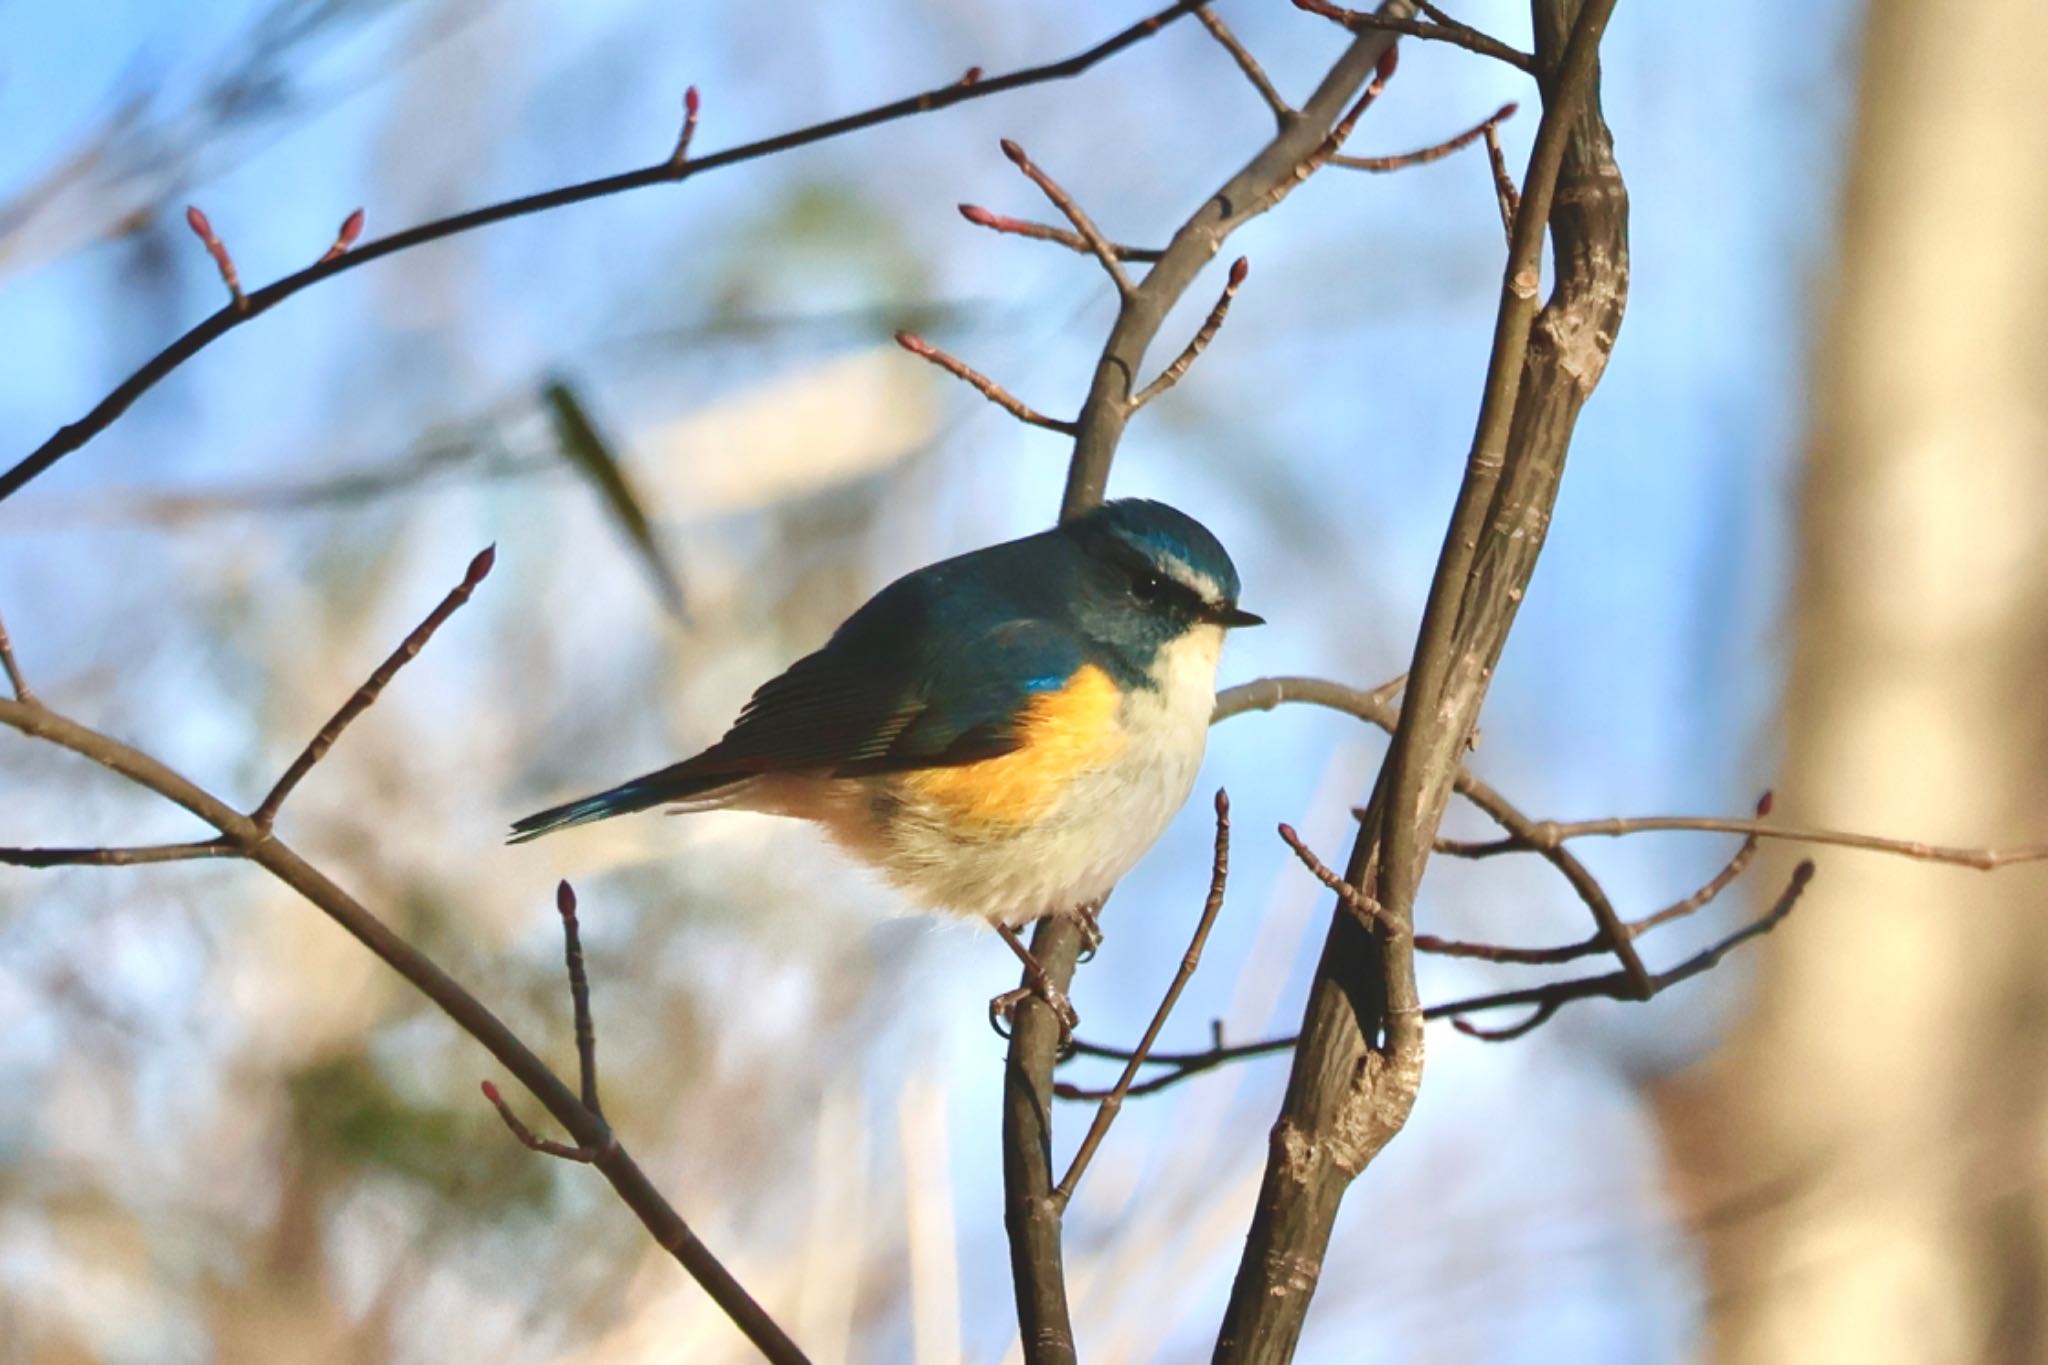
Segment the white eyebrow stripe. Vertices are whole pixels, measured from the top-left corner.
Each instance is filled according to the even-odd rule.
[[[1176,556],[1168,556],[1164,565],[1175,579],[1196,594],[1203,603],[1215,604],[1223,601],[1223,595],[1219,584],[1212,576],[1196,569]]]

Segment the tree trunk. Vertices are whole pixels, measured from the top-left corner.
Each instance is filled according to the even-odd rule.
[[[1870,7],[1854,158],[1845,204],[1839,280],[1816,373],[1814,418],[1801,505],[1779,808],[1789,820],[1963,844],[2033,841],[2048,836],[2048,105],[2037,54],[2048,47],[2048,5],[2032,0],[1943,5],[1877,0]],[[1797,920],[1760,955],[1753,1006],[1724,1050],[1656,1093],[1683,1204],[1704,1246],[1711,1357],[1726,1361],[1938,1362],[2048,1360],[2048,878],[2026,867],[1989,875],[1866,855],[1828,852]]]

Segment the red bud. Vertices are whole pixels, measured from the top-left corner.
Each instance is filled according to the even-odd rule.
[[[481,1090],[487,1100],[494,1105],[501,1105],[503,1101],[498,1089],[492,1081],[486,1080],[481,1083]]]
[[[468,567],[464,577],[463,586],[472,589],[479,585],[494,567],[495,557],[495,544],[493,543],[474,556]]]
[[[575,917],[577,906],[576,894],[568,880],[562,880],[557,886],[556,903],[559,914],[567,921]]]
[[[1241,256],[1232,265],[1229,274],[1229,284],[1234,288],[1241,285],[1248,275],[1249,269],[1248,259]]]
[[[347,216],[337,237],[337,244],[345,250],[353,245],[361,235],[365,224],[364,210],[360,206]]]
[[[697,87],[692,85],[687,87],[684,96],[684,106],[687,115],[694,116],[698,114],[700,107],[700,95]]]
[[[1758,818],[1766,817],[1771,813],[1774,802],[1774,791],[1766,790],[1760,797],[1756,804],[1756,814]]]
[[[1021,166],[1026,163],[1026,156],[1019,144],[1009,138],[1005,138],[1000,141],[1000,146],[1004,155],[1013,162]]]
[[[998,224],[998,216],[991,211],[981,206],[963,203],[958,206],[958,210],[963,217],[971,223],[988,228],[996,228]]]
[[[214,236],[208,217],[196,206],[188,206],[185,216],[188,225],[193,232],[204,240]]]

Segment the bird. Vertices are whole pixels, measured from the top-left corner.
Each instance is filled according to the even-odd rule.
[[[1239,605],[1240,575],[1220,541],[1196,519],[1160,501],[1126,497],[1105,502],[1048,530],[945,559],[898,577],[851,614],[823,645],[759,687],[722,738],[695,756],[515,821],[510,842],[661,806],[676,814],[730,808],[809,820],[923,908],[989,922],[1025,964],[1027,983],[1072,1027],[1073,1009],[1052,987],[1016,931],[1045,915],[1078,917],[1095,940],[1094,910],[1158,839],[1189,796],[1203,757],[1225,632],[1264,623]],[[991,1003],[1007,1014],[1023,987]]]

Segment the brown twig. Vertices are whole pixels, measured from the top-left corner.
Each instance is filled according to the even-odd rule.
[[[1132,407],[1142,407],[1173,387],[1206,349],[1224,322],[1236,293],[1248,275],[1248,260],[1240,255],[1231,266],[1224,288],[1203,323],[1180,354],[1148,385],[1132,399]]]
[[[1232,58],[1274,115],[1279,126],[1284,129],[1296,113],[1276,89],[1259,63],[1219,16],[1210,9],[1202,9],[1196,17]]]
[[[1330,20],[1354,33],[1372,31],[1392,33],[1424,40],[1449,43],[1505,63],[1532,76],[1537,75],[1535,58],[1471,26],[1452,20],[1433,5],[1419,6],[1433,18],[1429,21],[1345,9],[1323,0],[1292,0],[1297,8]]]
[[[1278,180],[1268,189],[1259,206],[1261,210],[1270,209],[1336,156],[1364,113],[1382,93],[1398,66],[1397,49],[1391,44],[1380,53],[1374,76],[1348,110],[1332,127],[1327,134],[1293,169],[1290,174]]]
[[[333,242],[315,264],[325,264],[346,254],[360,237],[365,225],[365,212],[359,206],[345,218]]]
[[[1000,233],[1058,244],[1080,254],[1092,254],[1092,248],[1076,231],[996,213],[982,206],[963,203],[957,206],[961,216],[971,223]],[[1162,253],[1157,249],[1136,247],[1112,242],[1110,248],[1122,262],[1155,263]]]
[[[218,273],[230,296],[230,308],[239,313],[247,313],[249,304],[239,281],[237,269],[227,248],[215,233],[207,216],[197,206],[188,206],[185,216],[188,227],[198,237],[217,268]]]
[[[2048,861],[2048,843],[2006,848],[1949,846],[1829,829],[1782,825],[1759,819],[1660,816],[1616,818],[1570,822],[1541,821],[1504,839],[1485,841],[1446,841],[1442,850],[1455,856],[1475,859],[1522,851],[1544,852],[1559,848],[1567,840],[1591,837],[1618,837],[1643,833],[1680,831],[1741,834],[1754,838],[1849,848],[1986,871],[2017,864]]]
[[[1051,1195],[1057,1207],[1064,1210],[1109,1129],[1175,1004],[1198,966],[1204,946],[1222,906],[1228,874],[1229,850],[1229,804],[1226,792],[1219,787],[1214,802],[1216,829],[1209,889],[1194,934],[1177,971],[1116,1085],[1102,1099],[1094,1118],[1067,1171]]]
[[[1518,112],[1518,104],[1510,102],[1503,105],[1485,120],[1446,140],[1402,154],[1374,157],[1334,155],[1329,159],[1329,165],[1371,173],[1387,173],[1433,162],[1444,158],[1483,138],[1497,138],[1497,126]]]
[[[934,364],[966,382],[988,399],[1024,423],[1070,435],[1077,430],[1075,422],[1047,416],[1028,406],[996,382],[912,332],[900,330],[895,333],[895,339],[902,348]]]
[[[1180,0],[1066,59],[968,83],[957,82],[848,115],[673,165],[667,158],[649,166],[512,199],[425,223],[368,243],[279,280],[247,296],[245,307],[227,307],[202,321],[151,358],[80,418],[62,428],[0,476],[0,502],[107,428],[143,394],[227,332],[316,283],[394,253],[504,221],[651,186],[675,183],[704,173],[1003,92],[1076,76],[1204,6],[1209,0]]]
[[[326,754],[347,726],[377,700],[399,670],[417,656],[441,625],[463,605],[490,572],[496,559],[494,545],[474,555],[462,579],[326,722],[269,791],[249,818],[260,828],[270,828],[288,795]]]
[[[687,163],[689,149],[698,124],[701,102],[699,91],[695,84],[686,88],[683,99],[684,119],[675,145],[671,153],[668,164],[672,167],[680,167]]]
[[[1512,246],[1515,233],[1515,224],[1520,206],[1520,193],[1508,168],[1496,124],[1488,124],[1482,130],[1504,230]]]
[[[0,620],[0,671],[4,671],[5,676],[17,700],[26,703],[33,703],[35,699],[16,658],[11,639],[6,629],[4,620]]]
[[[1306,703],[1346,712],[1391,733],[1398,728],[1400,712],[1392,704],[1393,692],[1407,680],[1405,674],[1369,693],[1324,679],[1285,676],[1260,679],[1219,693],[1212,723],[1251,710],[1267,710],[1286,703]],[[1587,906],[1596,924],[1596,940],[1615,953],[1622,970],[1630,974],[1643,992],[1649,990],[1649,973],[1633,947],[1626,923],[1592,872],[1566,849],[1560,847],[1541,851]],[[1489,784],[1461,765],[1454,774],[1452,788],[1510,833],[1535,827],[1535,822]],[[1425,939],[1415,939],[1418,949]]]
[[[243,856],[240,849],[220,839],[180,843],[125,847],[0,847],[0,864],[34,868],[47,868],[63,866],[127,866]]]
[[[1122,267],[1117,251],[1068,192],[1032,161],[1016,141],[1005,138],[1000,143],[1002,152],[1066,217],[1108,274],[1121,297],[1128,298],[1135,287]]]
[[[540,1137],[516,1115],[493,1082],[486,1080],[481,1083],[482,1094],[495,1108],[508,1129],[519,1142],[532,1151],[576,1163],[594,1165],[607,1154],[607,1145],[576,1146]]]
[[[1637,1003],[1632,984],[1619,971],[1452,1001],[1426,1007],[1421,1014],[1430,1021],[1448,1018],[1465,1033],[1494,1042],[1521,1036],[1574,1000],[1602,998]],[[1298,1045],[1297,1034],[1185,1052],[1151,1052],[1147,1061],[1170,1070],[1129,1087],[1126,1098],[1150,1095],[1222,1065],[1285,1053]],[[1811,861],[1800,863],[1770,911],[1653,978],[1653,995],[1714,968],[1735,948],[1774,929],[1788,916],[1814,874]],[[1462,1022],[1462,1016],[1486,1011],[1527,1007],[1537,1013],[1503,1030],[1482,1030]],[[1076,1039],[1072,1042],[1072,1055],[1126,1062],[1135,1051]],[[1059,1099],[1095,1100],[1108,1092],[1063,1083],[1055,1089]]]
[[[221,843],[263,869],[322,911],[441,1009],[459,1027],[484,1046],[567,1130],[576,1144],[551,1144],[534,1136],[504,1105],[493,1100],[516,1136],[537,1150],[594,1165],[656,1242],[681,1265],[768,1360],[779,1365],[809,1365],[805,1355],[698,1237],[620,1144],[601,1115],[594,1112],[490,1010],[445,971],[264,826],[142,751],[30,701],[0,699],[0,725],[68,750],[192,813],[219,832]]]
[[[1400,933],[1403,928],[1388,917],[1379,903],[1325,864],[1290,824],[1282,823],[1277,826],[1279,836],[1316,880],[1337,896],[1341,905],[1355,916],[1364,927],[1375,933]]]
[[[1293,119],[1189,214],[1131,294],[1120,299],[1117,318],[1102,346],[1081,411],[1060,511],[1063,520],[1083,515],[1101,502],[1114,455],[1132,414],[1130,397],[1145,356],[1168,313],[1232,233],[1275,202],[1267,191],[1296,172],[1371,75],[1392,39],[1382,33],[1357,37],[1335,61]],[[1061,1030],[1051,1011],[1028,999],[1017,1010],[1007,1061],[1003,1107],[1005,1214],[1022,1341],[1029,1365],[1068,1365],[1076,1356],[1064,1277],[1061,1216],[1049,1200],[1058,1173],[1051,1166],[1052,1071],[1061,1047]],[[1081,931],[1066,917],[1041,920],[1030,945],[1034,956],[1059,987],[1068,985],[1081,947]]]
[[[570,883],[564,879],[558,884],[556,906],[563,925],[566,970],[571,994],[573,1026],[579,1064],[579,1092],[583,1104],[591,1113],[602,1116],[597,1080],[596,1044],[587,975],[580,937],[576,896]]]

